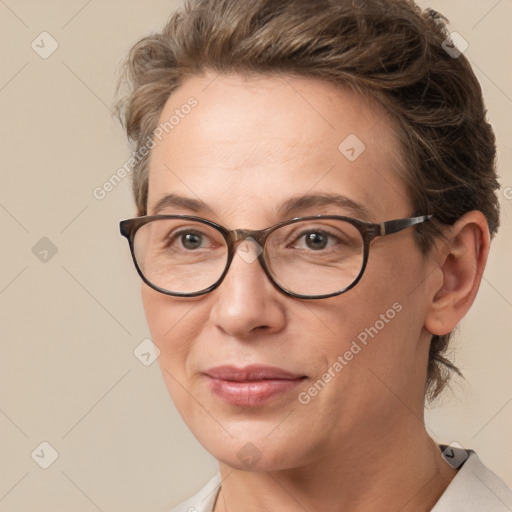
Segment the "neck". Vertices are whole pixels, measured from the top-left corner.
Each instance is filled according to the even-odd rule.
[[[328,447],[316,461],[304,467],[264,472],[253,472],[234,469],[221,463],[220,468],[222,483],[214,512],[268,511],[293,512],[305,510],[321,510],[327,512],[357,512],[377,510],[381,512],[426,512],[431,510],[456,473],[442,458],[440,449],[428,435],[419,419],[413,416],[410,422],[402,428],[390,429],[384,434],[378,432],[370,439],[360,440],[341,447]]]

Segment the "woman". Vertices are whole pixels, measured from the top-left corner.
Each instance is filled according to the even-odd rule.
[[[144,307],[166,385],[179,412],[200,443],[219,461],[219,474],[194,497],[178,506],[175,511],[393,511],[510,510],[512,494],[470,449],[439,445],[428,435],[423,418],[424,402],[440,394],[455,367],[444,355],[451,333],[472,305],[485,267],[491,237],[499,227],[494,135],[486,119],[480,87],[466,59],[449,38],[442,17],[433,11],[423,12],[409,1],[280,1],[192,0],[157,34],[143,39],[131,50],[126,69],[130,92],[118,109],[137,154],[133,162],[133,188],[139,217],[120,223],[141,278]]]

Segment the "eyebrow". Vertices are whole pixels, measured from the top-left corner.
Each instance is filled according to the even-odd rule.
[[[286,201],[275,210],[277,217],[281,219],[289,218],[290,216],[299,214],[301,210],[309,209],[317,207],[324,207],[334,206],[345,209],[351,214],[362,220],[367,220],[371,218],[371,214],[367,208],[361,204],[345,196],[337,194],[321,193],[323,194],[309,194],[291,198]],[[155,215],[160,213],[167,208],[180,208],[188,210],[195,213],[203,213],[207,211],[211,212],[212,210],[207,204],[200,200],[181,196],[171,193],[163,196],[156,204],[153,209],[153,214]]]
[[[361,220],[367,220],[371,218],[371,214],[367,208],[361,204],[343,195],[337,194],[321,193],[323,194],[309,194],[291,198],[281,205],[276,211],[279,217],[283,218],[296,214],[301,210],[310,209],[316,207],[324,207],[335,206],[347,210]]]
[[[198,213],[200,212],[211,211],[211,208],[201,200],[197,199],[188,198],[174,194],[166,194],[156,204],[153,209],[153,214],[158,214],[167,208],[182,208]]]

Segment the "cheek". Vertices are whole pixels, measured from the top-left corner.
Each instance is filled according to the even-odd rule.
[[[425,274],[420,258],[411,258],[414,248],[407,243],[401,244],[399,239],[395,247],[374,247],[366,270],[360,282],[345,294],[333,298],[333,302],[325,305],[326,309],[323,316],[335,332],[343,333],[336,348],[352,360],[359,360],[362,364],[374,366],[378,365],[391,371],[397,363],[397,358],[413,360],[423,325],[424,307],[423,302]]]
[[[189,387],[189,377],[188,364],[193,346],[193,341],[197,335],[198,325],[203,324],[192,314],[195,303],[163,295],[142,284],[142,298],[146,317],[152,340],[159,349],[160,353],[158,360],[162,376],[170,396],[176,407],[182,414],[187,419],[194,406],[184,389]]]
[[[356,424],[371,426],[372,422],[388,418],[394,410],[396,399],[393,393],[406,388],[415,367],[416,350],[415,341],[408,337],[409,323],[407,316],[410,310],[404,300],[395,300],[396,294],[366,294],[363,286],[357,297],[342,296],[327,310],[317,312],[337,335],[325,338],[317,344],[317,352],[311,359],[314,363],[316,374],[301,397],[301,404],[308,403],[308,410],[313,410],[328,423],[333,432],[350,433]]]
[[[386,252],[377,250],[372,253],[373,261],[369,262],[367,270],[361,282],[349,293],[354,292],[352,299],[357,306],[352,311],[357,320],[358,332],[353,335],[362,350],[356,357],[366,366],[366,371],[375,379],[386,375],[386,382],[395,390],[407,382],[418,369],[418,357],[423,353],[421,343],[425,312],[425,294],[428,281],[428,273],[412,241],[403,243],[399,239],[394,248],[386,247]]]
[[[198,327],[201,323],[191,314],[195,304],[190,302],[164,295],[143,285],[142,290],[142,299],[146,318],[152,340],[160,351],[159,361],[162,371],[165,367],[169,371],[183,373],[189,352]]]
[[[154,343],[162,350],[165,348],[165,334],[172,324],[173,320],[173,315],[168,313],[173,310],[167,306],[167,297],[151,289],[144,284],[142,284],[141,294],[147,323]]]

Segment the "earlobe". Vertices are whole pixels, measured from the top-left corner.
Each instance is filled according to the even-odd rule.
[[[447,230],[446,237],[437,241],[438,249],[438,264],[442,277],[441,285],[432,290],[432,295],[425,321],[425,329],[433,335],[442,335],[447,334],[453,330],[471,307],[479,287],[487,259],[490,242],[490,236],[487,222],[485,217],[480,211],[471,211],[466,214]]]

